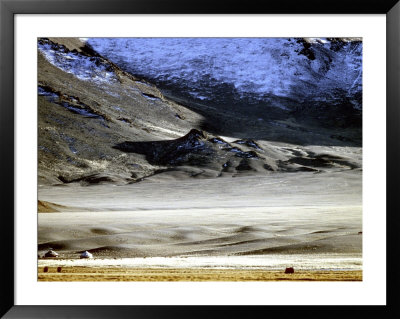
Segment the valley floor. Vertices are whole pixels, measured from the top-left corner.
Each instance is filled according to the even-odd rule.
[[[38,214],[38,259],[39,280],[90,280],[98,275],[98,280],[176,280],[275,280],[282,277],[285,267],[293,267],[300,272],[289,278],[298,280],[339,280],[345,270],[344,280],[360,280],[362,264],[362,225],[361,172],[356,170],[316,173],[280,173],[264,176],[228,177],[213,179],[192,179],[173,182],[167,178],[156,177],[140,183],[121,186],[101,185],[85,187],[74,185],[39,188],[39,200],[55,205],[57,212]],[[43,258],[44,254],[51,247],[61,255],[56,259]],[[80,253],[86,250],[93,254],[94,259],[84,260],[79,259]],[[43,273],[44,266],[51,268],[63,266],[61,274],[53,272]],[[150,276],[146,270],[156,274]]]

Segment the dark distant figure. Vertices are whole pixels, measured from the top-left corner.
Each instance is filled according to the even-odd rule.
[[[48,272],[48,267],[46,265],[43,270],[43,272]]]
[[[57,272],[60,273],[62,269],[61,267],[57,267]]]
[[[293,267],[289,267],[285,269],[285,274],[290,274],[294,273],[294,268]]]

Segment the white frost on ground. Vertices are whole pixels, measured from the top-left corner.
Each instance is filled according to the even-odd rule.
[[[287,267],[293,267],[300,270],[360,270],[362,266],[361,254],[353,254],[349,255],[339,254],[312,254],[307,255],[303,254],[299,255],[275,254],[270,255],[256,256],[224,256],[202,257],[158,257],[136,258],[102,259],[84,259],[42,259],[38,261],[38,267],[49,266],[67,266],[111,267],[160,268],[203,268],[226,269],[255,269],[278,270],[284,269]]]

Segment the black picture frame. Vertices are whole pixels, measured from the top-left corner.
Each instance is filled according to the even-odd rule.
[[[259,3],[249,0],[244,3],[233,3],[225,1],[143,0],[54,0],[50,1],[38,0],[0,0],[1,41],[0,90],[0,143],[1,157],[0,181],[3,186],[1,194],[1,222],[8,225],[7,230],[0,233],[1,243],[6,243],[1,252],[1,283],[0,314],[6,318],[150,318],[181,317],[185,318],[236,315],[246,317],[259,310],[265,315],[285,315],[308,316],[328,314],[345,318],[368,314],[374,317],[386,318],[399,317],[397,288],[399,283],[395,261],[400,241],[396,227],[398,223],[399,203],[396,198],[399,194],[397,184],[399,179],[400,145],[398,141],[400,134],[400,63],[400,0],[304,0],[266,1]],[[386,146],[387,208],[386,212],[387,228],[387,278],[381,278],[387,282],[387,306],[311,306],[291,306],[287,307],[269,306],[242,306],[238,307],[212,306],[31,306],[15,305],[14,298],[14,189],[15,185],[14,126],[14,18],[15,14],[58,14],[56,13],[71,14],[194,14],[230,14],[234,13],[257,14],[385,14],[387,21],[386,37],[387,43],[387,98],[386,115],[387,133]]]

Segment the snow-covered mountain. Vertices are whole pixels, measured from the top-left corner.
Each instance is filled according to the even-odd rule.
[[[345,104],[358,110],[362,109],[362,39],[348,38],[325,38],[321,39],[311,38],[88,38],[87,43],[102,55],[130,73],[149,79],[166,91],[171,90],[189,100],[212,104],[233,104],[243,106],[254,104],[263,104],[290,110],[300,107],[322,107]]]

